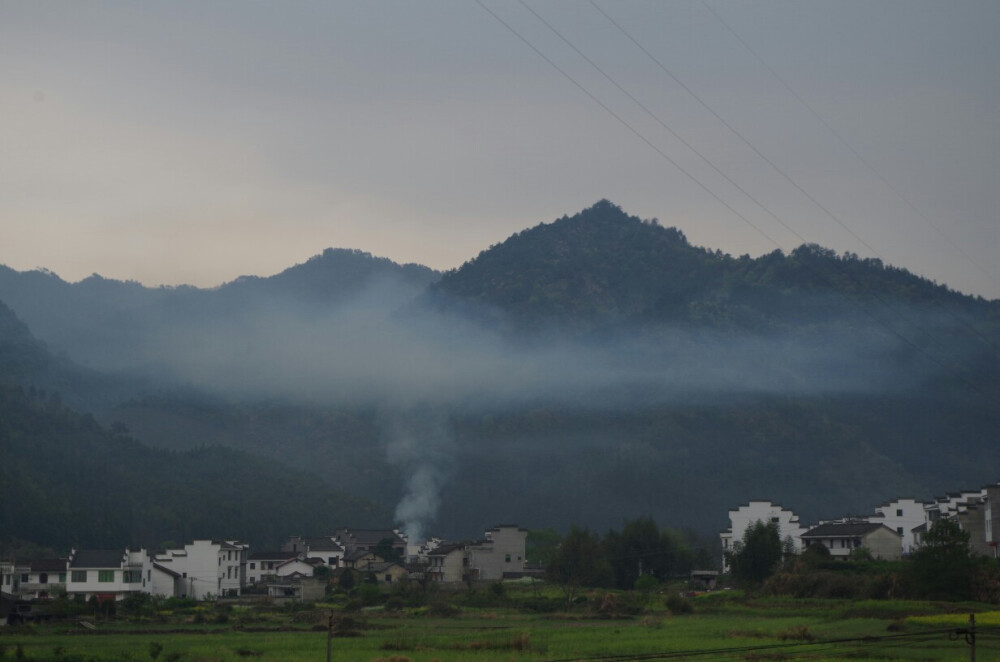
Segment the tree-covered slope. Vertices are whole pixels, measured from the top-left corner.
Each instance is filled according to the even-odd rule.
[[[95,274],[77,283],[68,283],[47,270],[19,272],[0,265],[0,300],[5,301],[45,344],[58,353],[65,353],[79,364],[101,370],[135,374],[162,373],[164,348],[210,331],[244,328],[262,319],[302,319],[347,307],[367,296],[401,303],[414,298],[439,276],[437,272],[417,264],[400,265],[358,250],[328,249],[305,262],[268,277],[247,276],[211,289],[189,287],[146,287],[138,283],[107,279]]]
[[[0,543],[19,538],[66,551],[71,546],[158,545],[166,541],[180,542],[197,537],[238,537],[260,545],[274,545],[290,533],[328,530],[338,525],[387,524],[388,512],[371,502],[338,491],[313,474],[288,469],[283,463],[258,458],[242,451],[218,447],[203,447],[181,452],[151,449],[120,432],[108,431],[91,416],[74,412],[62,403],[58,391],[50,391],[36,384],[59,383],[61,373],[74,367],[52,357],[5,305],[0,305]]]
[[[962,295],[899,268],[886,266],[879,259],[861,259],[853,255],[837,256],[833,251],[807,244],[785,255],[780,250],[757,258],[733,257],[690,245],[681,231],[628,215],[606,199],[575,215],[517,233],[456,270],[445,273],[431,291],[451,304],[498,310],[524,326],[553,321],[565,327],[589,328],[635,324],[665,323],[748,330],[801,327],[819,319],[848,318],[860,324],[880,324],[897,316],[893,308],[919,306],[944,315],[968,315],[1000,321],[1000,302],[989,302]]]

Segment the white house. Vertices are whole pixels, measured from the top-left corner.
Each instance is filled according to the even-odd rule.
[[[5,563],[0,563],[0,592],[12,598],[26,600],[45,599],[51,597],[52,591],[60,587],[65,589],[67,577],[67,559],[43,559],[17,563],[13,562]]]
[[[70,597],[82,595],[85,600],[95,596],[100,600],[121,600],[131,593],[151,592],[151,562],[145,550],[132,551],[127,548],[123,550],[72,550],[67,567],[68,574],[66,590]]]
[[[470,579],[482,581],[497,581],[503,579],[505,573],[522,573],[524,569],[527,530],[515,525],[500,525],[487,530],[483,540],[470,543],[467,548],[468,562],[468,572]]]
[[[824,546],[833,558],[846,559],[855,549],[866,548],[875,559],[889,560],[899,560],[902,553],[901,535],[883,524],[860,520],[855,521],[833,522],[822,524],[804,533],[801,537],[805,546],[820,545]]]
[[[248,561],[247,579],[249,584],[257,584],[267,577],[273,577],[277,576],[277,566],[284,562],[301,556],[301,552],[289,551],[260,551],[249,554]]]
[[[298,556],[279,563],[275,568],[276,575],[280,578],[295,576],[312,577],[317,566],[325,565],[321,559],[308,559]]]
[[[238,596],[246,584],[247,578],[247,559],[249,552],[249,545],[233,540],[196,540],[182,548],[168,550],[155,556],[155,563],[163,568],[179,575],[180,596],[203,600],[221,596]]]
[[[911,498],[901,498],[876,507],[876,515],[866,519],[874,523],[880,523],[895,531],[901,536],[902,544],[902,553],[907,556],[916,549],[916,542],[913,530],[926,522],[925,502],[915,500]]]
[[[298,553],[307,558],[320,558],[328,568],[335,569],[341,567],[346,549],[331,536],[305,538],[293,535],[282,547],[282,551]]]

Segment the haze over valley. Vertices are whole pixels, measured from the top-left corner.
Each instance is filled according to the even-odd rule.
[[[102,424],[147,446],[187,452],[223,446],[311,476],[369,506],[363,518],[401,524],[413,533],[454,535],[510,520],[531,527],[611,527],[640,514],[710,535],[732,504],[761,496],[796,503],[807,517],[834,516],[827,503],[861,509],[898,494],[928,496],[940,484],[983,482],[998,465],[997,302],[968,297],[891,266],[810,246],[750,259],[692,246],[680,231],[631,216],[605,200],[585,211],[526,229],[445,274],[417,265],[402,265],[355,250],[331,249],[271,277],[243,277],[215,288],[153,288],[95,277],[68,284],[52,272],[0,269],[0,299],[10,307],[4,356],[20,368],[4,371],[12,385],[58,392],[63,404],[93,413]],[[943,453],[959,436],[966,453]],[[316,527],[336,525],[320,515]]]

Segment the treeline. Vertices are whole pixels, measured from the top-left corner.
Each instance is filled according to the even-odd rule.
[[[621,531],[612,530],[603,535],[573,525],[565,537],[551,545],[545,557],[547,579],[564,587],[568,598],[572,598],[576,590],[583,587],[616,588],[626,590],[636,588],[640,589],[679,577],[687,577],[693,569],[711,569],[718,566],[707,543],[691,533],[686,534],[666,527],[660,528],[652,518],[645,517],[625,522]]]
[[[291,534],[308,534],[341,523],[363,526],[385,525],[392,519],[381,506],[335,490],[316,477],[234,450],[211,446],[182,452],[147,448],[123,433],[105,429],[91,416],[71,411],[49,392],[15,387],[0,387],[0,547],[28,541],[65,553],[71,547],[169,546],[198,538],[237,538],[262,546],[274,546]]]
[[[899,561],[884,561],[873,559],[871,553],[863,547],[854,550],[847,560],[834,560],[825,546],[813,545],[796,555],[792,553],[787,542],[781,541],[776,524],[759,522],[748,528],[743,538],[727,556],[733,582],[749,590],[763,594],[810,598],[869,599],[904,599],[1000,602],[1000,561],[972,553],[969,545],[970,535],[951,520],[938,520],[927,533],[920,547],[909,557]]]

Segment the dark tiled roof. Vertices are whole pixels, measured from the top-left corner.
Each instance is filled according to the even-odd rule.
[[[248,560],[256,561],[257,560],[284,560],[293,558],[298,556],[298,552],[284,551],[259,551],[257,552],[253,552],[248,555]]]
[[[432,551],[428,553],[428,556],[445,556],[457,550],[462,551],[464,548],[464,544],[460,543],[450,543],[441,545]]]
[[[35,572],[65,572],[67,568],[67,559],[40,559],[29,562],[30,571]]]
[[[154,568],[171,576],[176,579],[181,577],[181,574],[167,568],[157,563],[153,563],[153,568]]]
[[[344,529],[338,531],[337,534],[351,539],[357,544],[362,545],[376,545],[385,539],[391,540],[393,544],[400,544],[404,542],[396,532],[392,530]]]
[[[125,555],[123,549],[117,550],[78,550],[71,560],[70,565],[71,568],[120,568]]]
[[[343,551],[343,547],[332,539],[327,537],[328,538],[310,538],[305,541],[307,545],[310,553],[321,551],[332,551],[334,552]]]
[[[383,572],[391,567],[395,566],[405,570],[405,567],[398,563],[392,562],[383,562],[379,563],[374,563],[369,566],[366,570],[373,572]]]
[[[381,558],[373,552],[367,551],[357,550],[357,551],[347,554],[344,558],[345,561],[356,561],[361,559],[369,555],[375,558]]]
[[[854,537],[863,536],[881,528],[889,528],[880,523],[860,522],[840,522],[823,524],[808,531],[800,537],[805,538],[809,538]]]

